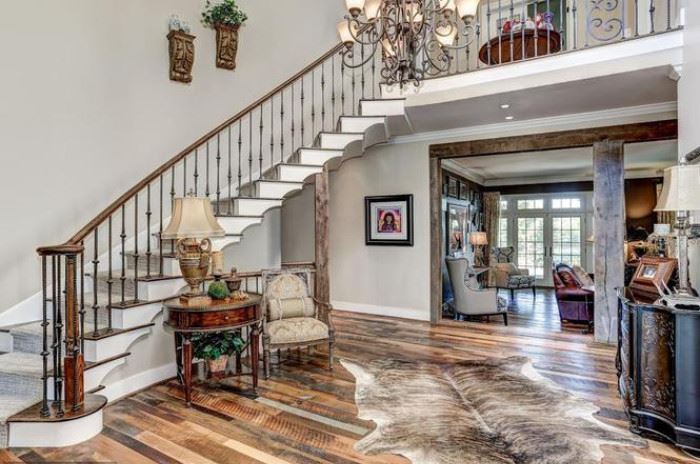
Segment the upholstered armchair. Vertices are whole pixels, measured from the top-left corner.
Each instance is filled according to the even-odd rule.
[[[594,301],[595,293],[590,285],[583,285],[582,280],[583,276],[579,276],[573,268],[566,264],[559,263],[553,266],[553,279],[558,307],[561,321],[582,322],[587,324],[591,330],[594,322]]]
[[[530,276],[528,270],[518,268],[512,261],[514,254],[514,247],[502,247],[492,249],[492,263],[491,270],[494,274],[495,287],[498,289],[506,289],[510,290],[511,299],[514,299],[514,291],[519,289],[532,288],[533,297],[536,297],[535,276]]]
[[[468,278],[469,264],[465,258],[446,258],[448,271],[454,294],[454,306],[456,319],[459,315],[468,316],[489,316],[494,315],[503,316],[504,324],[508,325],[507,303],[501,298],[497,297],[497,289],[488,289],[472,288],[469,283],[472,280]]]
[[[270,375],[270,351],[294,348],[310,347],[328,344],[329,370],[333,370],[333,356],[334,330],[331,318],[331,306],[318,301],[310,295],[311,273],[305,269],[283,269],[285,270],[263,271],[262,275],[263,289],[264,320],[263,325],[263,355],[265,378],[268,379]]]

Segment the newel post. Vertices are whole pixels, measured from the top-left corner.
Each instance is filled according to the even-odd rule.
[[[41,354],[43,359],[43,394],[41,416],[50,416],[52,412],[49,406],[49,378],[53,379],[53,413],[57,417],[63,417],[66,408],[72,411],[79,411],[84,403],[84,360],[82,350],[82,338],[77,287],[78,257],[83,251],[82,245],[68,245],[42,247],[37,250],[42,260],[43,330],[43,345]],[[49,334],[49,326],[52,326],[51,338]],[[54,372],[49,373],[50,363]]]

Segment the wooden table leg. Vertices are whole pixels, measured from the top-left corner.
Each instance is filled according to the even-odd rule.
[[[182,335],[183,340],[182,345],[182,352],[183,374],[185,398],[187,405],[191,407],[192,378],[192,346],[189,334]]]
[[[250,360],[252,373],[253,383],[253,389],[256,390],[258,385],[258,375],[259,353],[259,328],[257,323],[252,326],[251,336],[250,351]]]

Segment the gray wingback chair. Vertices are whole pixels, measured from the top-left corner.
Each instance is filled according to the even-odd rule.
[[[311,273],[306,269],[284,269],[284,270],[262,271],[264,315],[263,328],[263,355],[265,378],[268,379],[270,375],[270,351],[285,349],[328,345],[329,370],[333,369],[334,326],[332,322],[330,305],[320,302],[311,296]]]
[[[456,315],[471,316],[503,316],[504,324],[508,326],[508,321],[507,304],[502,298],[498,297],[496,289],[481,289],[469,287],[468,279],[468,274],[469,266],[468,261],[464,258],[447,258],[446,260],[451,283],[453,288],[455,312]]]

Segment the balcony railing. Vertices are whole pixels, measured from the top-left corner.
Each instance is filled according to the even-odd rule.
[[[470,29],[465,28],[458,36],[457,48],[450,50],[452,61],[450,69],[431,77],[441,77],[469,72],[496,65],[500,65],[613,43],[672,31],[682,28],[680,0],[491,0],[482,2]]]

